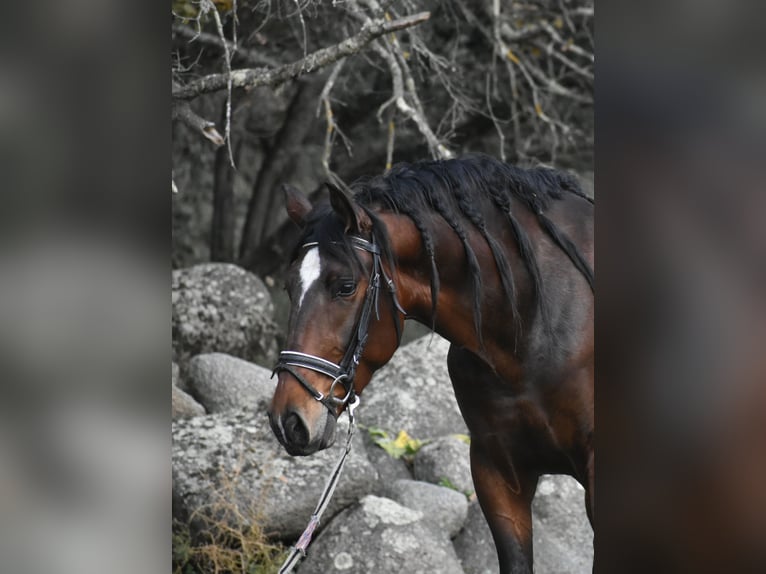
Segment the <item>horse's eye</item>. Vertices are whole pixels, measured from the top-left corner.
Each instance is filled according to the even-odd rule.
[[[348,297],[354,294],[356,290],[356,283],[350,280],[343,280],[338,284],[337,291],[337,296],[344,297]]]

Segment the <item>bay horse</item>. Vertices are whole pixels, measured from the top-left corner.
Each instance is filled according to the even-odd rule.
[[[548,168],[522,169],[479,154],[458,159],[399,164],[384,174],[352,183],[353,199],[330,185],[330,204],[315,207],[295,188],[285,191],[287,213],[303,230],[292,256],[285,286],[292,301],[286,345],[275,370],[279,378],[268,415],[276,437],[291,455],[309,455],[333,444],[337,416],[361,393],[376,371],[389,360],[398,346],[405,318],[422,322],[450,341],[448,369],[458,403],[470,433],[470,462],[476,494],[495,541],[501,573],[532,573],[532,530],[531,503],[541,474],[570,474],[585,487],[587,515],[593,525],[594,461],[594,386],[593,201],[582,192],[574,176]]]

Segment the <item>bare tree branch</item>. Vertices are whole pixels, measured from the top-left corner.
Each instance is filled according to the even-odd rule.
[[[388,121],[388,133],[386,153],[386,159],[385,170],[391,170],[393,163],[393,156],[395,141],[395,122],[393,118]]]
[[[224,59],[226,70],[226,85],[227,93],[224,124],[225,128],[225,138],[231,166],[235,168],[234,158],[231,143],[231,116],[232,82],[231,53],[227,44],[220,15],[216,7],[211,0],[201,0],[200,9],[202,15],[207,12],[212,13],[218,34],[224,49]],[[234,32],[234,42],[236,45],[236,32]],[[233,23],[233,29],[236,30],[236,25]]]
[[[205,119],[196,114],[191,108],[189,103],[184,101],[174,102],[172,109],[172,119],[181,121],[198,131],[209,140],[218,148],[226,142],[217,130],[214,122]]]
[[[398,110],[414,122],[420,132],[426,140],[433,156],[443,159],[453,158],[453,153],[441,142],[431,128],[426,118],[410,71],[398,42],[395,37],[390,39],[386,38],[373,44],[374,49],[388,65],[392,78],[393,94],[391,98],[380,107],[377,115],[380,120],[384,111],[391,103],[395,103]],[[359,2],[369,8],[373,13],[380,14],[382,9],[376,0],[359,0]],[[353,16],[366,20],[366,25],[370,25],[371,20],[360,11]],[[356,2],[350,2],[349,6],[356,7]],[[392,149],[390,155],[394,154]]]
[[[506,161],[505,146],[505,141],[506,139],[501,126],[495,115],[492,107],[490,91],[491,91],[491,81],[492,79],[489,73],[486,78],[486,105],[498,135],[499,141],[499,147],[498,145],[500,159],[504,162]]]
[[[321,49],[295,62],[276,69],[265,69],[261,68],[233,70],[231,74],[212,74],[194,81],[183,87],[173,89],[173,98],[184,100],[192,99],[202,94],[218,91],[226,88],[230,77],[232,87],[249,89],[260,86],[275,86],[296,77],[333,63],[344,57],[357,53],[373,40],[383,35],[414,26],[426,21],[431,17],[428,11],[391,21],[376,20],[363,27],[359,33],[333,46]]]
[[[275,270],[286,238],[294,238],[296,231],[285,215],[277,191],[284,179],[308,189],[328,180],[342,189],[358,175],[388,169],[399,159],[413,160],[425,154],[441,159],[466,150],[488,151],[507,161],[523,164],[543,162],[572,168],[592,162],[594,53],[592,0],[498,0],[433,2],[422,0],[266,0],[246,3],[241,0],[174,0],[191,6],[173,22],[172,117],[194,128],[177,131],[178,144],[173,157],[180,175],[172,177],[174,194],[180,186],[185,209],[194,210],[193,224],[208,224],[209,214],[193,192],[209,179],[197,177],[200,169],[215,169],[210,256],[269,273]],[[439,22],[417,27],[429,18],[428,6],[439,6]],[[195,261],[205,251],[183,245],[183,257]],[[227,138],[243,171],[235,172],[229,163]],[[218,147],[217,151],[194,139],[199,132]],[[220,18],[209,10],[211,3],[218,7]],[[228,89],[235,100],[227,110]],[[237,195],[231,195],[235,178]]]
[[[320,95],[320,105],[324,105],[326,125],[325,140],[321,163],[325,174],[329,179],[338,178],[337,174],[333,173],[330,167],[330,163],[335,132],[342,135],[335,121],[329,96],[344,64],[346,60],[341,60],[335,64]],[[350,148],[344,138],[349,154],[351,154]],[[317,116],[320,111],[318,107]]]
[[[546,51],[550,56],[558,60],[573,71],[582,76],[587,80],[591,82],[594,80],[594,76],[593,72],[578,65],[574,62],[549,45],[545,46],[542,42],[536,41],[533,43],[539,48]]]
[[[569,43],[563,40],[558,32],[546,21],[542,21],[541,25],[550,36],[559,44],[566,47],[567,50],[571,52],[579,55],[587,59],[589,62],[593,62],[594,58],[593,54],[589,53],[573,43]]]

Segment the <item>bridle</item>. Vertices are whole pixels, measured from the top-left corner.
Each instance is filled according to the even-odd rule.
[[[287,371],[319,402],[327,408],[335,419],[339,417],[338,408],[348,405],[349,424],[345,447],[321,494],[315,510],[302,534],[280,568],[279,574],[289,574],[306,554],[306,550],[336,487],[351,447],[355,425],[354,410],[359,402],[353,384],[355,373],[367,342],[369,326],[374,309],[375,315],[379,321],[378,300],[381,276],[392,298],[392,313],[397,335],[397,346],[401,339],[401,330],[398,313],[408,316],[399,303],[394,282],[385,272],[381,264],[381,250],[374,242],[357,236],[349,236],[353,248],[369,252],[372,256],[370,276],[364,300],[348,345],[339,365],[318,356],[296,351],[282,351],[271,376],[281,371]],[[332,378],[331,386],[326,394],[320,392],[292,367],[306,368]],[[335,389],[339,384],[343,389],[345,395],[341,398],[335,396]],[[318,246],[318,242],[307,242],[301,248]]]
[[[375,316],[379,321],[378,300],[381,276],[393,300],[392,314],[397,334],[397,341],[401,341],[401,328],[397,312],[406,315],[398,300],[394,282],[386,273],[381,263],[381,252],[379,247],[374,241],[370,241],[358,236],[350,236],[350,240],[354,248],[371,253],[372,261],[369,281],[362,306],[344,356],[339,364],[314,355],[296,351],[280,351],[279,359],[271,376],[281,371],[287,371],[311,394],[313,398],[324,405],[334,417],[338,417],[338,408],[355,401],[356,397],[353,384],[355,374],[368,339],[369,326],[374,309]],[[332,383],[327,393],[322,393],[313,386],[292,367],[299,367],[315,371],[332,379]],[[335,396],[335,391],[339,384],[343,391],[342,398]],[[307,242],[301,248],[316,247],[319,242]]]

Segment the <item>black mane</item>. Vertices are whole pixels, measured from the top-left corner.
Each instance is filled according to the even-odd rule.
[[[406,215],[412,220],[422,236],[423,245],[431,263],[431,286],[434,322],[436,314],[436,302],[439,290],[439,277],[435,259],[433,239],[426,221],[436,213],[450,226],[462,242],[473,281],[475,328],[481,343],[481,310],[482,284],[479,264],[466,232],[466,221],[479,231],[492,251],[506,295],[511,303],[514,319],[518,320],[514,282],[510,267],[500,245],[488,230],[481,206],[491,205],[505,214],[533,283],[535,297],[545,326],[549,326],[549,314],[545,303],[541,274],[528,236],[512,212],[512,199],[536,215],[541,226],[583,274],[593,289],[593,272],[578,249],[544,214],[552,201],[562,198],[565,193],[572,193],[593,203],[582,191],[576,179],[567,173],[547,168],[522,169],[483,155],[474,155],[459,159],[427,161],[397,164],[385,174],[358,180],[351,186],[355,201],[367,211],[373,222],[373,234],[393,270],[395,266],[386,229],[372,211],[377,207]],[[324,208],[313,216],[302,242],[310,238],[320,243],[320,250],[329,250],[338,256],[350,257],[358,271],[360,264],[343,231],[343,226],[338,217],[330,217]]]

